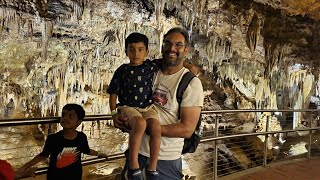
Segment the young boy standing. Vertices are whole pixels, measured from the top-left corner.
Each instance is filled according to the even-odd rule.
[[[48,135],[42,152],[20,168],[16,173],[22,173],[26,171],[31,167],[36,164],[46,159],[50,154],[50,160],[47,175],[48,180],[70,179],[81,180],[82,176],[81,153],[102,157],[106,158],[107,156],[89,148],[89,147],[86,135],[82,132],[77,131],[76,129],[81,123],[85,116],[85,112],[81,105],[75,104],[66,104],[63,108],[62,112],[62,116],[60,119],[60,123],[63,128],[64,129],[54,134]]]
[[[116,71],[111,81],[107,91],[110,95],[109,103],[113,119],[117,117],[117,113],[127,117],[128,121],[125,122],[125,126],[129,129],[131,129],[129,137],[129,158],[128,180],[141,180],[143,179],[141,171],[139,167],[138,156],[140,145],[142,137],[146,130],[149,132],[150,138],[149,144],[150,146],[150,163],[148,168],[147,166],[147,178],[153,180],[158,179],[157,162],[160,148],[161,128],[157,113],[153,106],[151,99],[152,95],[152,84],[154,73],[159,69],[159,65],[155,64],[156,61],[145,60],[148,55],[148,39],[145,35],[138,33],[132,33],[125,39],[125,51],[131,63],[121,65]],[[117,98],[119,98],[119,103],[117,106]]]

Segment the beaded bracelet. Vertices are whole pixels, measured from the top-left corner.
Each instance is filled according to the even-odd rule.
[[[116,110],[112,110],[111,115],[112,117],[117,114],[117,111]]]

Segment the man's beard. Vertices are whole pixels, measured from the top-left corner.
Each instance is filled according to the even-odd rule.
[[[183,60],[183,58],[181,58],[179,53],[176,53],[176,57],[174,58],[168,58],[165,56],[169,54],[169,52],[165,52],[164,54],[163,52],[163,58],[162,62],[164,66],[169,67],[174,67],[179,65]]]

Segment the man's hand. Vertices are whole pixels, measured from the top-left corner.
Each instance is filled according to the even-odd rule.
[[[199,73],[199,68],[197,66],[190,64],[192,65],[188,68],[190,72],[191,71],[193,73],[198,76],[200,72]]]
[[[128,132],[129,134],[130,130],[131,129],[128,129],[125,125],[125,124],[128,119],[127,117],[122,115],[116,114],[112,116],[113,122],[115,127],[119,129],[123,132]]]
[[[198,75],[200,72],[199,68],[195,65],[188,63],[184,62],[184,64],[183,64],[185,68],[190,69],[188,70],[196,75]]]

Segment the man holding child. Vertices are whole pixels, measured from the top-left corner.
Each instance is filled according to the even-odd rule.
[[[159,119],[161,126],[161,142],[157,166],[160,180],[183,179],[181,153],[184,141],[184,138],[187,138],[191,136],[195,129],[201,112],[201,108],[203,105],[203,91],[201,82],[197,77],[192,79],[189,84],[183,95],[181,104],[177,103],[176,94],[177,87],[183,75],[190,70],[184,68],[184,63],[185,57],[189,51],[189,36],[187,32],[180,28],[171,28],[164,36],[164,40],[162,48],[162,54],[163,58],[161,59],[160,68],[156,73],[154,78],[153,87],[152,85],[154,107],[158,113]],[[139,167],[141,170],[148,169],[150,158],[149,135],[144,134],[142,140],[139,152]],[[127,119],[119,117],[120,118],[113,118],[116,127],[125,131],[130,131],[124,125],[124,121]],[[122,179],[125,179],[125,172],[128,166],[128,159],[122,174]]]

